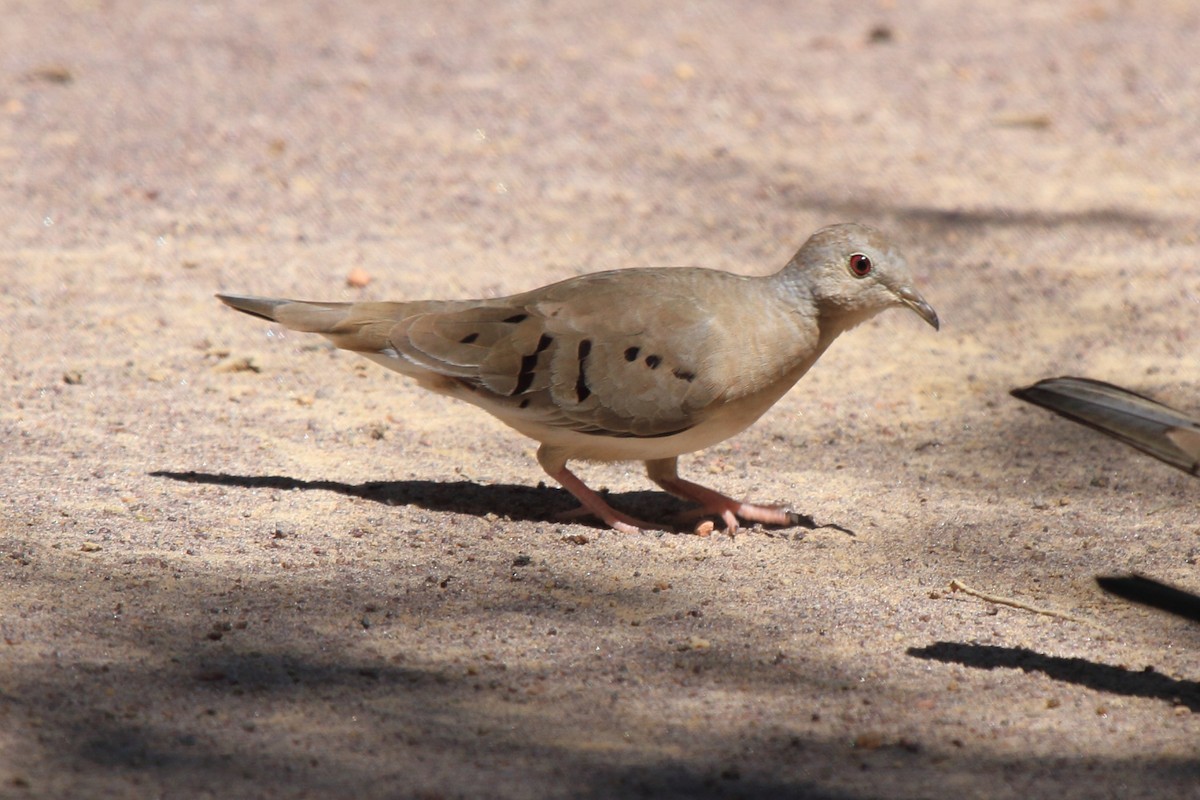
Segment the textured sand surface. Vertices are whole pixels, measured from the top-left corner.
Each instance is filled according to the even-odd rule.
[[[1062,373],[1105,379],[1200,412],[1200,72],[1200,10],[1194,2],[1014,2],[1003,15],[970,3],[653,3],[24,2],[0,0],[0,797],[335,797],[1184,797],[1200,792],[1200,627],[1100,595],[1093,576],[1133,570],[1200,591],[1197,480],[1007,396],[1010,388]],[[902,241],[942,332],[895,311],[847,334],[773,411],[745,434],[681,462],[682,472],[733,495],[793,504],[819,527],[722,535],[619,535],[592,524],[555,521],[571,498],[543,481],[530,444],[479,411],[435,397],[364,360],[227,310],[211,297],[216,290],[325,299],[489,296],[603,268],[692,264],[758,274],[776,269],[815,227],[844,219],[876,224]],[[633,465],[581,465],[579,472],[623,509],[648,517],[677,511]],[[953,580],[1075,619],[993,604],[948,588]],[[364,289],[346,285],[356,268],[372,278]]]

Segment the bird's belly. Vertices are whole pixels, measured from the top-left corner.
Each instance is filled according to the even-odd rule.
[[[816,359],[817,353],[759,391],[707,410],[694,425],[676,434],[645,437],[589,433],[543,423],[511,412],[466,389],[456,380],[415,368],[402,360],[381,354],[363,353],[369,359],[415,378],[426,389],[476,405],[531,439],[562,450],[570,460],[615,461],[664,459],[698,451],[730,438],[749,427],[783,396],[803,375]]]
[[[573,459],[600,461],[650,460],[674,457],[707,448],[740,433],[762,416],[796,382],[785,380],[759,393],[723,405],[686,430],[667,436],[639,437],[592,434],[501,417],[502,421],[533,439],[563,450]]]

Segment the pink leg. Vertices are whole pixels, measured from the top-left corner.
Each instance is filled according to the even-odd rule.
[[[738,517],[747,521],[784,526],[799,524],[799,515],[782,507],[762,506],[741,502],[713,490],[678,477],[677,472],[677,458],[646,461],[648,477],[670,494],[700,504],[699,514],[716,514],[723,520],[729,533],[734,533],[739,529]]]
[[[558,482],[582,504],[584,510],[592,514],[614,529],[624,533],[635,533],[640,530],[663,530],[663,526],[650,523],[626,515],[614,509],[595,492],[588,487],[566,467],[565,459],[560,460],[554,452],[544,446],[537,451],[539,461],[549,476]]]

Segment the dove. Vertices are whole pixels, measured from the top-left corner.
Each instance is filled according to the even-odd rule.
[[[800,516],[784,508],[742,502],[678,476],[677,457],[709,447],[744,430],[774,405],[813,365],[838,336],[888,308],[905,306],[937,330],[939,317],[914,286],[905,258],[884,234],[863,224],[845,223],[818,229],[778,273],[756,277],[696,267],[630,268],[582,275],[523,293],[493,299],[390,302],[309,302],[218,293],[227,306],[297,331],[319,333],[336,345],[412,378],[424,389],[474,404],[538,443],[539,466],[579,501],[583,509],[622,533],[663,528],[616,510],[567,467],[570,461],[644,461],[648,478],[671,495],[699,504],[695,514],[718,516],[732,534],[742,521],[781,526],[798,524]]]
[[[1087,378],[1065,376],[1045,379],[1027,387],[1011,390],[1013,396],[1044,408],[1066,418],[1095,429],[1185,472],[1200,476],[1200,419],[1176,410],[1149,398],[1112,384]]]

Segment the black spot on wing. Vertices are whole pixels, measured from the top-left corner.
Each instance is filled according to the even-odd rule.
[[[522,357],[516,384],[510,396],[524,393],[529,389],[533,382],[540,353],[547,349],[553,342],[553,337],[547,334],[542,334],[535,351]]]
[[[587,339],[583,339],[579,344],[577,352],[578,358],[578,373],[575,390],[577,402],[581,403],[585,401],[592,393],[586,382],[585,367],[585,361],[590,352],[592,345],[591,341]]]
[[[468,334],[458,341],[463,344],[470,344],[476,341],[479,336],[479,332],[473,332]]]
[[[518,313],[502,320],[505,323],[516,324],[522,322],[528,318],[528,314],[524,313]]]
[[[656,369],[661,363],[661,357],[653,354],[646,357],[645,360],[646,365],[651,369]]]
[[[516,384],[511,394],[514,395],[521,394],[528,390],[532,383],[538,358],[537,353],[523,356]]]
[[[695,373],[688,370],[677,368],[672,373],[675,377],[690,383],[694,381],[696,377]]]
[[[631,346],[624,351],[624,356],[626,361],[631,362],[635,361],[639,354],[640,350],[641,349],[635,346]]]

